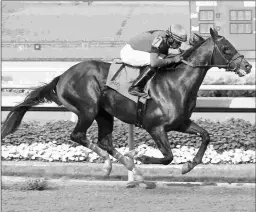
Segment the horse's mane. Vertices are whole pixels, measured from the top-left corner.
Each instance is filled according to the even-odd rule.
[[[182,56],[185,61],[191,54],[193,52],[198,48],[210,38],[208,38],[203,40],[202,41],[197,43],[193,46],[186,50],[184,51],[186,52],[182,53]],[[168,71],[170,69],[174,69],[182,63],[183,62],[178,62],[180,63],[172,64],[170,67],[166,68],[161,69],[164,70]]]
[[[188,58],[191,54],[193,52],[198,48],[210,38],[208,38],[204,40],[200,42],[199,42],[185,51],[182,55],[182,56],[184,59]]]

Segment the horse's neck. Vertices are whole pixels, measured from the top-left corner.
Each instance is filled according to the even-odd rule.
[[[213,51],[214,44],[212,40],[213,39],[207,39],[206,41],[193,52],[191,54],[187,59],[187,60],[195,65],[209,65]]]
[[[209,68],[194,68],[186,64],[182,63],[173,70],[167,70],[162,73],[157,74],[155,81],[155,85],[160,88],[157,92],[161,92],[161,89],[164,85],[165,90],[169,90],[164,95],[173,95],[177,92],[182,94],[185,98],[193,98],[196,96],[200,86]],[[213,49],[213,45],[212,40],[208,40],[195,50],[186,60],[196,65],[205,65],[210,63],[212,53]],[[161,82],[161,85],[158,83]]]
[[[184,85],[188,90],[192,89],[194,93],[198,93],[197,92],[204,79],[206,74],[209,69],[208,67],[204,68],[194,68],[185,64],[180,66],[181,67],[179,71],[181,71],[181,78],[183,79]],[[194,51],[186,60],[195,65],[209,65],[211,61],[211,58],[213,50],[213,40],[209,39]]]

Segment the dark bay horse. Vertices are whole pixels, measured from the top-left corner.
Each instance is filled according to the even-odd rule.
[[[163,158],[148,157],[144,155],[138,156],[135,151],[128,152],[127,154],[123,155],[114,148],[112,142],[112,136],[114,117],[129,124],[135,124],[136,120],[136,103],[123,96],[110,88],[105,86],[110,64],[102,61],[87,61],[79,63],[73,66],[61,75],[53,79],[50,83],[33,90],[26,98],[23,102],[16,106],[8,115],[2,127],[2,138],[15,131],[20,124],[23,117],[28,110],[33,106],[48,101],[52,101],[64,106],[78,116],[78,121],[74,130],[71,134],[71,140],[76,142],[92,150],[97,153],[105,159],[104,167],[109,176],[112,166],[109,154],[115,158],[129,170],[132,171],[139,180],[143,179],[140,172],[129,157],[134,157],[146,164],[162,164],[166,165],[171,163],[173,156],[168,139],[167,132],[171,130],[193,134],[199,134],[202,139],[201,146],[192,161],[189,161],[183,165],[182,174],[186,173],[202,162],[203,156],[210,141],[209,135],[207,131],[199,126],[190,119],[192,113],[196,105],[197,93],[208,70],[212,67],[226,68],[227,70],[232,71],[242,77],[250,72],[252,66],[237,51],[230,42],[222,36],[218,35],[217,31],[210,29],[211,36],[187,50],[183,55],[183,62],[178,63],[173,69],[168,68],[160,69],[152,80],[150,86],[150,94],[152,98],[148,101],[146,110],[142,121],[143,127],[151,136],[156,143],[158,148],[163,153]],[[88,140],[86,134],[87,130],[91,125],[95,119],[98,125],[98,142],[95,144]]]

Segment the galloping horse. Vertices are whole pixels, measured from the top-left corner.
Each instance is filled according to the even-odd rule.
[[[156,143],[158,148],[163,153],[163,158],[150,157],[143,155],[137,156],[133,150],[124,155],[120,153],[113,147],[112,140],[113,123],[115,117],[126,123],[135,124],[137,103],[134,102],[123,96],[114,90],[105,86],[110,66],[108,62],[90,60],[79,63],[73,66],[61,75],[55,78],[48,84],[37,88],[30,93],[23,102],[16,106],[8,115],[2,127],[2,138],[16,130],[26,112],[33,106],[48,101],[52,101],[64,106],[78,116],[78,121],[74,130],[71,134],[71,140],[76,142],[92,150],[97,153],[105,159],[104,168],[109,176],[112,166],[109,154],[115,158],[129,170],[133,172],[138,179],[142,180],[143,178],[140,172],[129,157],[133,157],[147,164],[162,164],[166,165],[171,163],[173,156],[168,139],[167,132],[171,130],[193,134],[199,134],[202,139],[201,145],[193,160],[184,164],[182,170],[182,174],[186,173],[202,162],[203,156],[210,141],[209,135],[207,131],[199,126],[190,119],[192,113],[196,105],[197,93],[208,70],[213,67],[225,68],[238,74],[240,77],[250,73],[252,66],[237,51],[230,42],[218,34],[216,30],[210,29],[210,37],[198,43],[183,53],[183,60],[174,67],[159,69],[151,82],[149,88],[151,99],[147,100],[147,106],[142,121],[142,126],[151,136]],[[95,119],[98,125],[98,142],[95,144],[88,140],[86,134],[87,130],[91,125]]]

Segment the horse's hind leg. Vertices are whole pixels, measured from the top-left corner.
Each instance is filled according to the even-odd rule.
[[[141,172],[136,168],[134,162],[130,158],[126,157],[116,150],[113,145],[112,139],[112,135],[114,120],[113,116],[109,114],[109,113],[102,109],[101,109],[98,114],[96,118],[95,118],[98,124],[98,128],[99,132],[98,137],[98,146],[103,149],[105,150],[122,164],[129,170],[133,172],[135,176],[135,180],[140,181],[144,180],[143,179]]]
[[[202,159],[209,143],[210,142],[210,138],[209,134],[206,130],[199,126],[197,124],[190,120],[186,121],[179,130],[181,132],[183,132],[191,134],[200,134],[202,141],[201,145],[195,157],[194,157],[192,162],[188,162],[182,166],[182,174],[185,174],[192,170],[194,167],[202,162]]]
[[[81,114],[78,114],[78,121],[76,126],[74,130],[71,134],[71,140],[72,140],[88,148],[97,153],[97,154],[105,159],[105,164],[109,164],[109,166],[105,167],[106,175],[109,175],[111,171],[111,161],[108,153],[102,149],[96,144],[95,144],[87,139],[86,132],[87,134],[87,130],[91,125],[94,119],[94,117],[85,116],[87,115],[84,113]]]
[[[113,123],[114,121],[112,116],[103,110],[100,110],[95,119],[97,121],[98,127],[98,143],[97,143],[100,148],[108,152],[109,153],[113,147],[112,139]],[[111,160],[105,160],[105,163],[103,168],[106,172],[106,175],[109,175],[112,169],[112,165]]]

